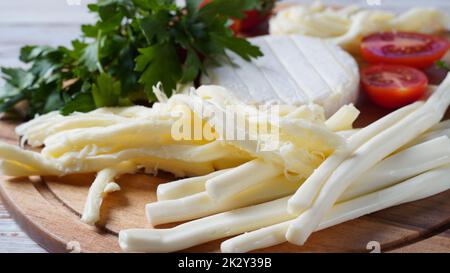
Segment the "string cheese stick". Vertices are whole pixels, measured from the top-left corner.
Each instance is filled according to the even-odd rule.
[[[119,161],[119,162],[135,158],[142,158],[149,157],[153,158],[170,159],[194,163],[211,162],[223,159],[231,159],[237,162],[248,161],[253,158],[231,146],[225,146],[217,142],[212,142],[204,145],[178,145],[174,144],[166,145],[162,145],[144,146],[140,148],[128,149],[121,150],[113,153],[109,153],[96,146],[88,146],[80,152],[69,152],[56,159],[58,161],[63,163],[67,161],[80,160],[89,159],[110,160],[112,165],[113,163]]]
[[[205,191],[205,184],[207,180],[225,173],[230,170],[228,169],[222,170],[213,172],[207,175],[183,179],[171,182],[160,184],[157,189],[157,195],[158,201],[177,199]]]
[[[397,123],[378,134],[358,149],[355,153],[336,168],[324,185],[313,205],[298,217],[296,221],[290,226],[286,235],[288,241],[297,244],[302,245],[316,228],[327,212],[346,189],[351,184],[363,173],[368,170],[385,157],[412,140],[439,122],[443,117],[450,102],[450,75],[444,81],[433,94],[424,105]]]
[[[243,191],[261,183],[266,180],[277,176],[283,173],[283,169],[271,163],[266,162],[260,159],[255,159],[231,170],[225,173],[207,180],[205,187],[208,194],[212,199],[218,201],[227,199]]]
[[[181,161],[170,159],[162,159],[156,158],[146,157],[144,158],[140,158],[132,161],[137,163],[141,167],[145,168],[146,173],[157,174],[158,170],[165,171],[171,173],[176,177],[181,177],[198,176],[205,175],[214,171],[215,170],[213,164],[207,162],[203,163],[193,163]],[[91,162],[94,163],[95,161]]]
[[[151,173],[156,173],[158,169],[172,173],[177,177],[195,176],[208,174],[215,170],[213,162],[191,162],[172,159],[168,159],[146,156],[135,158],[125,156],[105,155],[81,158],[78,153],[72,154],[66,154],[61,158],[57,159],[45,157],[36,152],[24,150],[14,145],[0,142],[0,157],[5,163],[1,169],[4,175],[18,176],[28,175],[26,176],[37,175],[55,175],[60,176],[68,174],[97,172],[104,169],[114,166],[124,161],[131,160]],[[22,169],[26,170],[23,175],[17,172]],[[14,169],[13,165],[17,165]]]
[[[438,137],[446,135],[446,136],[450,137],[450,131],[447,129],[450,129],[450,120],[446,120],[439,123],[431,128],[426,132],[417,138],[401,148],[400,150],[425,142]],[[340,131],[336,133],[345,138],[349,138],[356,133],[362,129],[352,129],[350,130]]]
[[[410,147],[436,138],[442,136],[446,136],[450,137],[450,129],[439,129],[435,130],[430,130],[420,136],[403,147],[400,149],[405,149]]]
[[[24,165],[20,165],[20,163],[16,162],[12,162],[4,160],[0,161],[0,174],[8,176],[17,177],[24,177],[37,175],[41,173],[40,171]],[[56,175],[54,174],[50,174],[50,173],[47,175]]]
[[[323,107],[320,106],[315,104],[306,104],[308,105],[303,105],[299,107],[294,107],[293,109],[289,109],[287,114],[283,116],[284,118],[293,119],[302,119],[321,123],[325,121],[325,115]]]
[[[324,182],[346,157],[354,150],[383,130],[399,121],[412,112],[420,107],[424,103],[420,102],[415,103],[400,109],[390,114],[359,131],[350,137],[346,148],[337,150],[322,163],[307,179],[300,187],[294,195],[289,201],[288,210],[293,214],[298,214],[310,206],[319,192]]]
[[[0,157],[2,160],[10,162],[10,164],[15,164],[21,166],[26,166],[30,171],[35,170],[38,174],[47,175],[57,175],[61,174],[60,168],[58,163],[54,160],[43,157],[41,154],[31,151],[24,150],[15,145],[13,145],[6,143],[0,142]],[[3,175],[9,175],[13,176],[16,174],[10,173],[9,174],[7,169],[3,169]]]
[[[168,143],[176,142],[171,137],[172,122],[164,120],[146,120],[144,121],[135,121],[127,123],[114,125],[104,128],[89,128],[75,129],[54,135],[46,139],[44,143],[46,147],[42,150],[42,154],[54,157],[58,157],[67,152],[72,151],[78,151],[88,145],[96,145],[100,147],[108,146],[109,147],[138,147],[145,144]]]
[[[130,121],[130,119],[149,118],[149,117],[170,118],[170,114],[163,110],[155,108],[166,108],[164,107],[159,107],[155,104],[153,108],[149,108],[140,106],[109,108],[103,108],[97,109],[88,113],[74,113],[69,116],[62,116],[56,111],[37,117],[30,121],[20,125],[16,129],[16,134],[23,136],[25,140],[29,140],[29,144],[33,146],[38,146],[42,145],[45,138],[62,131],[79,128],[100,127]]]
[[[409,143],[399,149],[398,151],[402,151],[403,150],[411,147],[428,141],[439,137],[444,136],[450,137],[450,120],[446,120],[439,123],[431,128],[423,134]],[[338,131],[337,134],[347,139],[362,129],[350,129],[352,130]]]
[[[28,130],[43,123],[47,123],[49,121],[53,122],[55,121],[62,120],[63,116],[57,111],[55,111],[39,116],[37,116],[33,119],[25,123],[18,125],[15,130],[17,134],[21,135]]]
[[[112,182],[118,176],[122,174],[129,173],[135,171],[136,167],[134,163],[130,162],[124,162],[112,168],[105,169],[99,172],[89,190],[87,198],[81,219],[84,222],[88,224],[93,225],[99,220],[100,216],[100,208],[103,201],[103,197],[107,188],[108,184]]]
[[[450,166],[437,169],[427,172],[419,176],[412,178],[397,185],[386,189],[335,205],[331,211],[326,216],[319,226],[316,231],[324,229],[389,207],[422,199],[450,189],[450,181],[448,178],[450,174]],[[242,253],[273,246],[286,242],[286,233],[293,220],[288,221],[243,234],[225,241],[221,245],[221,251],[225,253]]]
[[[49,113],[49,115],[40,116],[28,122],[19,125],[16,129],[16,133],[19,135],[33,135],[45,137],[46,134],[56,133],[57,131],[78,128],[98,127],[102,125],[110,125],[131,120],[130,119],[122,116],[115,115],[104,110],[100,112],[101,108],[88,113],[74,113],[68,116],[63,116],[56,112]]]
[[[128,121],[131,119],[119,116],[105,113],[101,113],[97,111],[87,113],[75,113],[69,116],[63,116],[58,113],[48,116],[41,116],[21,125],[16,128],[16,133],[29,140],[28,144],[35,146],[42,145],[45,138],[62,131],[79,128],[102,127]]]
[[[104,127],[113,125],[121,122],[125,122],[124,118],[120,118],[108,116],[103,116],[98,116],[88,118],[84,117],[73,117],[69,119],[64,119],[58,122],[54,123],[50,122],[42,124],[31,129],[19,135],[23,135],[27,141],[30,146],[37,147],[43,145],[45,139],[51,136],[61,132],[73,129],[87,128],[98,127]]]
[[[88,113],[77,113],[83,115],[92,113],[95,114],[109,114],[114,115],[119,117],[132,118],[141,118],[152,117],[164,114],[164,109],[167,107],[160,107],[164,105],[157,103],[155,103],[152,108],[141,106],[117,107],[106,107],[100,108]]]
[[[292,194],[298,187],[300,183],[294,183],[289,181],[282,175],[275,178],[268,179],[259,185],[241,193],[229,200],[218,202],[213,201],[206,192],[201,192],[188,196],[179,199],[162,201],[147,204],[146,207],[147,218],[152,226],[168,223],[185,221],[223,212],[276,199]]]
[[[339,202],[352,199],[361,195],[369,193],[392,185],[399,181],[406,179],[427,171],[450,163],[450,139],[445,135],[417,145],[402,151],[387,158],[382,161],[359,178],[339,197]]]
[[[184,249],[207,242],[253,230],[291,219],[293,216],[286,212],[287,198],[283,198],[254,206],[239,209],[222,213],[185,223],[169,229],[132,229],[119,231],[119,243],[123,251],[142,252],[171,252]]]
[[[280,122],[280,129],[282,134],[284,132],[290,136],[289,139],[295,141],[301,147],[311,150],[323,152],[331,152],[345,143],[345,139],[323,126],[318,125],[313,123],[300,120],[290,119],[281,119]]]
[[[441,130],[450,129],[450,120],[446,120],[444,121],[443,121],[434,126],[429,130],[431,131],[437,131]]]
[[[350,130],[352,129],[352,125],[359,115],[360,111],[351,104],[349,105],[345,105],[343,106],[325,122],[326,127],[333,131],[337,131]]]
[[[20,135],[24,134],[29,130],[33,130],[36,128],[46,128],[41,126],[41,124],[53,124],[74,118],[85,118],[108,117],[113,117],[119,120],[123,118],[128,119],[145,118],[163,116],[169,117],[167,112],[171,109],[165,105],[155,103],[152,108],[150,108],[143,106],[119,107],[107,107],[99,108],[87,113],[83,113],[75,112],[68,116],[61,115],[59,111],[55,111],[39,116],[27,122],[20,125],[16,128],[16,132]]]
[[[353,130],[348,130],[336,132],[337,134],[346,139],[350,138],[350,137],[355,134],[360,130],[358,129],[351,129]]]

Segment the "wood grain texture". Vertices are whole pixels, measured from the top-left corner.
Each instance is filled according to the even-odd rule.
[[[409,245],[396,249],[390,252],[397,253],[448,253],[450,248],[450,230],[442,233]]]
[[[93,252],[116,252],[119,250],[116,237],[100,229],[83,224],[78,217],[49,193],[45,184],[40,179],[32,180],[27,178],[10,180],[4,179],[0,191],[2,195],[5,206],[24,230],[38,243],[53,252],[68,252],[72,251]]]
[[[2,202],[3,201],[0,194],[0,253],[41,253],[46,251],[30,238],[24,230],[19,226],[6,209]],[[0,129],[0,140],[11,143],[17,143],[18,139],[14,132],[14,128],[17,124],[12,121],[6,121],[3,119]]]

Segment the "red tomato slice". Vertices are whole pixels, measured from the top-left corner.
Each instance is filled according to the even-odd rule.
[[[240,29],[243,31],[249,31],[257,27],[268,19],[270,15],[270,11],[269,13],[262,13],[256,10],[245,11],[245,17],[240,24]]]
[[[245,17],[241,19],[233,19],[233,23],[230,27],[236,35],[237,34],[241,32],[249,31],[255,28],[264,22],[270,17],[271,11],[265,12],[263,13],[257,10],[247,10],[249,11],[245,11]],[[213,0],[204,0],[204,1],[200,3],[199,8],[201,8]]]
[[[428,84],[428,80],[425,74],[419,70],[411,67],[400,65],[387,65],[382,64],[378,65],[374,65],[362,70],[361,75],[361,83],[363,88],[374,103],[385,108],[398,108],[420,99],[424,94]]]
[[[402,32],[386,32],[370,35],[364,38],[361,45],[361,50],[363,58],[371,63],[378,63],[399,64],[412,66],[418,68],[425,68],[430,66],[436,61],[442,58],[449,48],[449,43],[447,40],[429,35],[416,33]]]

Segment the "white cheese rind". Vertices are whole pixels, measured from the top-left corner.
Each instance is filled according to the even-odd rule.
[[[209,66],[206,75],[201,78],[202,84],[212,84],[224,86],[243,102],[256,105],[279,104],[285,104],[297,106],[314,103],[324,106],[327,116],[331,115],[343,105],[354,102],[357,97],[359,86],[359,78],[358,67],[354,59],[347,53],[335,45],[322,39],[314,38],[298,35],[279,35],[275,36],[264,36],[248,39],[254,44],[258,46],[265,55],[249,63],[233,53],[228,54],[232,63],[220,66]]]

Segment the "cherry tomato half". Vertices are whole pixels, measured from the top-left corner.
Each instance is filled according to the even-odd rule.
[[[411,103],[421,98],[424,94],[428,84],[428,80],[425,74],[419,70],[411,67],[400,65],[394,65],[381,64],[370,66],[362,70],[361,75],[361,83],[363,88],[374,103],[385,108],[398,108]]]
[[[370,35],[364,38],[361,44],[361,50],[363,58],[370,63],[378,63],[399,64],[412,66],[418,68],[425,68],[431,66],[436,61],[442,58],[449,48],[449,42],[445,39],[429,35],[416,33],[404,32],[384,32]]]
[[[240,27],[241,31],[249,31],[256,28],[257,27],[266,21],[270,16],[270,12],[264,13],[261,12],[256,10],[245,11],[245,17],[240,23]]]
[[[270,17],[271,11],[261,12],[257,10],[247,10],[249,11],[244,11],[245,15],[243,19],[233,19],[233,23],[230,27],[233,31],[236,34],[242,32],[249,31],[255,28],[264,22]],[[213,0],[204,0],[204,1],[200,3],[199,8],[201,8]]]

